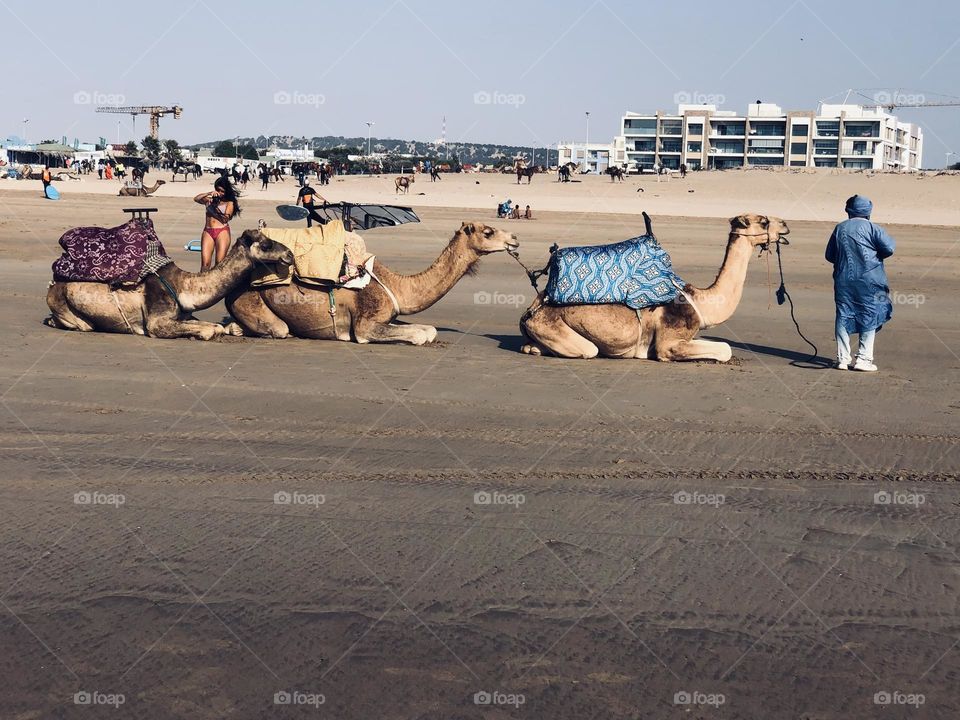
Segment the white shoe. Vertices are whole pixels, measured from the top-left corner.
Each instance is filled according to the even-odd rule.
[[[858,358],[854,364],[852,369],[856,371],[867,372],[878,372],[878,367],[871,362]]]
[[[833,364],[833,368],[839,370],[845,370],[843,371],[849,370],[849,361],[836,360]]]

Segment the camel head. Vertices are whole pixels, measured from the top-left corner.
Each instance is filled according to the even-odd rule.
[[[166,181],[157,179],[159,180],[156,181],[157,185],[161,185],[166,184]]]
[[[755,247],[767,247],[772,243],[789,244],[785,237],[790,231],[785,221],[777,217],[760,215],[753,213],[748,213],[730,219],[730,236],[745,237]]]
[[[511,251],[520,247],[515,235],[477,222],[463,222],[455,237],[465,238],[468,246],[480,254],[486,254],[504,251]]]
[[[237,241],[237,245],[241,247],[251,259],[259,263],[291,265],[295,262],[293,253],[284,245],[270,239],[256,230],[246,230]]]

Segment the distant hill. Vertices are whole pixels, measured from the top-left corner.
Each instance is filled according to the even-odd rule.
[[[458,157],[461,163],[476,164],[500,164],[510,161],[521,154],[527,161],[531,161],[534,149],[530,147],[485,143],[448,143],[445,148],[443,143],[381,138],[371,138],[370,146],[373,153],[404,154],[422,157],[444,159]],[[326,150],[350,148],[355,147],[365,151],[367,144],[367,137],[324,136],[311,138],[278,135],[231,138],[190,145],[191,149],[214,146],[220,141],[237,142],[241,145],[248,144],[264,150],[272,146],[290,148],[308,145],[321,153]],[[536,152],[536,164],[556,165],[558,156],[555,147],[549,150],[550,162],[545,162],[545,148],[537,147]]]

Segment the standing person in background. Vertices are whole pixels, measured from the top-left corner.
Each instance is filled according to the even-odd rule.
[[[106,163],[105,168],[105,176],[107,180],[113,180],[113,167],[110,163]]]
[[[47,187],[51,185],[52,180],[52,176],[48,166],[44,165],[41,175],[42,185],[42,193],[45,198],[47,197]]]
[[[856,195],[848,199],[845,208],[849,219],[836,226],[828,242],[825,254],[826,260],[834,266],[833,272],[836,319],[837,360],[834,367],[841,370],[850,369],[851,358],[850,335],[857,332],[859,338],[858,354],[851,369],[866,372],[876,372],[878,368],[873,362],[875,335],[892,316],[892,305],[883,260],[894,255],[895,241],[882,227],[870,221],[873,205],[868,198]]]
[[[301,188],[298,194],[296,205],[301,205],[309,211],[307,219],[307,227],[312,227],[312,222],[315,220],[322,225],[327,221],[317,213],[315,209],[315,204],[318,199],[321,204],[326,204],[327,200],[320,195],[308,184],[304,184]]]
[[[266,190],[268,186],[270,178],[270,172],[265,164],[261,164],[260,175],[261,180],[262,184],[261,190]]]
[[[99,178],[101,181],[104,177],[104,165],[102,161],[97,163],[97,170]]]
[[[248,183],[250,179],[249,168],[245,165],[244,165],[240,180],[243,189],[246,190]]]

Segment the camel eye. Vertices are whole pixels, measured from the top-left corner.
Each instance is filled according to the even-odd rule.
[[[488,228],[483,232],[484,236],[488,238],[492,236],[494,234],[493,233],[492,229]]]
[[[765,216],[761,221],[761,226],[765,228],[769,227],[769,221]]]
[[[271,250],[273,246],[272,240],[267,239],[260,242],[260,248],[265,251]]]

